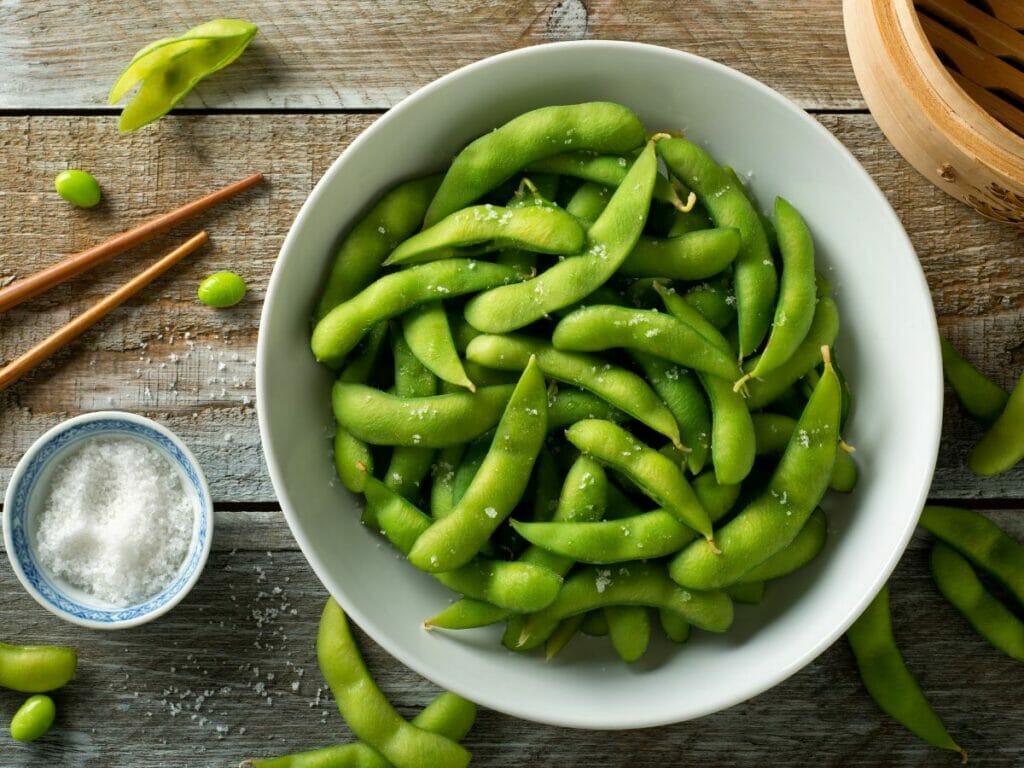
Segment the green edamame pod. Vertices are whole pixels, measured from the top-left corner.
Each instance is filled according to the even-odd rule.
[[[476,438],[465,446],[465,450],[461,460],[456,469],[453,487],[453,504],[458,504],[471,484],[486,456],[493,441],[494,435],[490,431]]]
[[[675,210],[672,223],[668,232],[668,237],[676,237],[690,232],[713,228],[714,224],[702,203],[698,199],[690,210],[686,212]]]
[[[535,359],[530,359],[498,425],[491,448],[467,491],[450,514],[435,522],[417,540],[408,555],[409,562],[422,570],[435,573],[453,570],[467,563],[482,547],[523,496],[534,465],[546,435],[547,391],[543,375]]]
[[[775,217],[782,262],[782,271],[779,287],[779,295],[767,344],[757,359],[757,364],[736,383],[737,389],[751,378],[761,377],[766,373],[777,368],[787,361],[807,335],[815,313],[816,295],[814,246],[812,236],[803,219],[791,204],[779,196],[775,202]]]
[[[743,581],[729,585],[724,588],[725,593],[736,603],[751,604],[758,604],[763,600],[765,589],[765,585],[763,581]]]
[[[378,279],[355,296],[334,308],[317,323],[312,334],[311,347],[317,360],[330,366],[338,366],[363,336],[378,322],[392,318],[422,304],[494,287],[518,279],[514,269],[471,259],[447,259],[412,267]]]
[[[696,231],[665,239],[642,236],[619,269],[619,274],[634,277],[656,277],[679,280],[695,281],[711,277],[723,271],[735,260],[741,243],[739,230],[729,228],[713,228]]]
[[[782,454],[796,427],[796,419],[784,414],[761,412],[750,414],[754,429],[755,453],[759,456],[773,456]],[[859,477],[856,463],[852,456],[844,450],[839,450],[836,455],[836,459],[829,485],[830,490],[847,493],[853,490]]]
[[[536,610],[548,604],[558,592],[562,581],[561,577],[547,569],[527,563],[492,560],[479,558],[462,567],[445,573],[432,574],[438,581],[456,592],[520,613]],[[400,552],[407,555],[418,537],[431,526],[432,520],[415,506],[373,478],[366,478],[366,505],[363,515],[364,524],[382,533]]]
[[[333,598],[329,598],[322,614],[317,639],[317,657],[321,671],[335,698],[340,713],[355,735],[378,752],[397,768],[464,768],[469,764],[470,754],[455,741],[413,726],[398,714],[371,678],[363,662],[344,613]]]
[[[554,631],[560,621],[573,615],[612,605],[633,605],[671,609],[687,620],[692,625],[710,632],[724,632],[733,622],[733,605],[728,596],[721,592],[700,592],[683,589],[669,579],[662,564],[638,563],[616,568],[584,567],[567,579],[555,600],[544,609],[527,617],[516,648],[526,650],[539,646]]]
[[[905,727],[933,746],[958,752],[966,759],[966,753],[950,736],[942,722],[927,701],[917,682],[905,665],[894,638],[889,607],[889,590],[886,584],[858,620],[848,630],[847,637],[856,659],[862,680],[869,693],[881,709]]]
[[[365,441],[360,440],[339,424],[336,431],[333,443],[335,468],[339,478],[347,489],[354,493],[362,493],[366,476],[374,473],[374,461],[372,453]],[[387,324],[381,323],[368,334],[355,355],[339,376],[339,380],[351,383],[365,383],[376,365],[387,329]]]
[[[540,340],[518,335],[496,335],[484,334],[472,340],[466,350],[466,358],[489,367],[510,370],[522,370],[531,356],[535,356],[540,367],[546,376],[588,390],[637,420],[669,438],[675,444],[680,445],[678,427],[672,414],[650,386],[639,376],[621,367],[612,365],[602,358],[580,353],[563,352]]]
[[[968,458],[968,467],[976,474],[983,476],[991,476],[1008,471],[1024,458],[1024,374],[1022,374],[1010,396],[1003,411],[978,443],[973,448]]]
[[[336,251],[328,278],[316,310],[315,319],[319,321],[336,306],[356,295],[371,283],[387,257],[396,247],[419,229],[427,207],[440,182],[440,175],[432,175],[402,183],[382,195],[351,228],[341,241]]]
[[[431,397],[437,394],[438,383],[433,373],[424,366],[410,348],[401,329],[396,326],[393,330],[392,346],[395,366],[395,395],[401,398]],[[408,499],[416,500],[419,494],[420,484],[429,474],[434,458],[434,449],[415,446],[395,446],[384,479],[386,485]]]
[[[613,648],[624,662],[631,663],[639,659],[646,651],[649,644],[651,632],[650,614],[645,606],[607,606],[604,611],[609,631],[609,638]]]
[[[578,309],[560,320],[552,334],[552,344],[557,349],[565,351],[599,351],[620,347],[636,350],[669,360],[685,367],[727,379],[739,372],[738,364],[732,357],[710,343],[700,334],[685,323],[670,315],[650,310],[634,309],[611,305],[594,305]]]
[[[463,367],[454,343],[447,315],[441,302],[425,304],[410,311],[403,316],[402,325],[403,335],[412,352],[424,366],[441,380],[475,391],[475,385],[468,377]]]
[[[463,208],[532,163],[553,155],[576,150],[615,154],[628,152],[642,145],[645,138],[645,131],[638,117],[626,107],[608,102],[591,102],[579,104],[544,107],[522,114],[470,143],[453,160],[426,215],[426,225],[431,226],[453,212]]]
[[[696,310],[717,329],[721,331],[734,323],[736,319],[735,298],[721,281],[703,283],[688,290],[683,297],[686,302]]]
[[[77,653],[73,648],[60,646],[46,646],[12,645],[0,642],[0,687],[24,693],[43,693],[57,689],[68,683],[74,675],[77,665]]]
[[[583,616],[583,620],[580,627],[582,633],[592,637],[604,637],[608,635],[609,631],[607,619],[603,609],[598,608],[578,615]]]
[[[583,420],[566,430],[566,439],[582,452],[624,474],[641,490],[659,505],[674,515],[678,520],[712,541],[712,528],[709,518],[680,469],[673,461],[641,442],[616,424],[600,420]]]
[[[820,508],[814,511],[789,545],[746,573],[737,583],[764,582],[779,578],[802,568],[814,559],[824,547],[827,536],[827,519]]]
[[[457,468],[461,461],[465,449],[465,445],[456,445],[444,448],[439,453],[432,471],[433,477],[431,488],[430,508],[431,516],[436,519],[448,514],[454,506],[454,482]]]
[[[514,387],[510,385],[481,387],[475,393],[461,392],[418,398],[401,398],[368,386],[338,381],[332,391],[332,406],[337,423],[360,439],[375,445],[402,445],[427,448],[440,448],[467,442],[491,428],[498,422]]]
[[[821,346],[831,346],[839,332],[839,315],[837,306],[831,298],[821,297],[818,301],[811,326],[806,336],[786,362],[760,378],[752,379],[746,383],[747,391],[746,401],[748,409],[757,410],[771,403],[780,396],[794,383],[809,371],[816,367],[821,360],[820,352]],[[754,357],[744,365],[744,370],[750,370],[757,366],[758,357]]]
[[[504,207],[485,204],[461,209],[398,245],[384,263],[384,266],[427,262],[451,256],[452,249],[485,244],[492,249],[516,248],[531,252],[558,255],[577,254],[585,245],[585,234],[577,219],[556,206],[543,205],[539,206]]]
[[[620,423],[628,420],[628,416],[605,400],[584,390],[564,386],[549,396],[548,405],[548,429],[549,433],[566,427],[585,418],[599,418]]]
[[[505,620],[513,613],[507,609],[484,601],[468,598],[462,598],[449,605],[441,611],[423,622],[424,628],[429,630],[435,628],[453,630],[478,628],[491,625]]]
[[[465,307],[465,319],[477,329],[490,333],[503,333],[521,328],[553,312],[583,299],[611,278],[634,247],[646,221],[651,199],[651,192],[657,171],[657,161],[652,141],[633,165],[626,179],[613,195],[608,205],[586,234],[587,243],[586,250],[578,255],[558,262],[537,276],[515,285],[506,285],[486,291],[472,298]]]
[[[924,528],[969,559],[973,564],[995,577],[1011,592],[1020,605],[1024,607],[1024,546],[1010,537],[986,517],[968,510],[951,507],[927,505],[922,512],[919,523]]]
[[[673,289],[665,286],[659,282],[655,282],[653,286],[669,314],[692,329],[705,339],[709,344],[725,355],[732,355],[733,350],[728,341],[714,324],[707,319],[701,312],[682,297]]]
[[[979,635],[1003,652],[1018,661],[1024,661],[1024,623],[997,599],[986,590],[969,562],[952,548],[938,540],[932,547],[930,560],[933,577],[941,593],[967,620]]]
[[[612,190],[607,186],[586,182],[576,191],[567,203],[565,210],[579,220],[590,223],[597,220],[606,207],[611,198]]]
[[[661,608],[658,609],[659,621],[667,637],[673,642],[679,644],[685,643],[690,638],[690,625],[688,621],[678,613],[669,609]]]
[[[633,355],[640,365],[645,377],[674,416],[679,428],[682,443],[689,448],[684,460],[689,471],[696,475],[702,470],[708,459],[711,442],[711,412],[702,389],[690,371],[662,358],[638,352]],[[606,418],[599,414],[586,418]]]
[[[699,146],[685,139],[674,138],[657,143],[658,152],[672,173],[694,190],[718,227],[734,227],[740,231],[742,243],[734,264],[734,280],[739,321],[740,359],[746,358],[758,348],[768,331],[776,296],[778,280],[769,244],[759,216],[741,187],[736,186],[719,165]]]
[[[579,614],[563,620],[545,642],[545,660],[549,661],[559,654],[573,637],[577,634],[585,618],[585,614]]]
[[[824,347],[825,370],[798,422],[796,430],[763,492],[733,519],[717,531],[716,541],[721,552],[717,555],[705,542],[696,541],[687,546],[670,564],[669,574],[679,584],[696,589],[712,589],[735,583],[749,571],[789,545],[804,525],[825,493],[834,463],[839,438],[840,384]]]
[[[621,185],[633,163],[631,159],[622,156],[604,155],[596,155],[589,153],[568,153],[549,157],[531,164],[527,170],[533,170],[578,178],[592,184],[615,188]],[[656,178],[652,195],[652,199],[668,203],[679,210],[686,206],[668,179],[660,175]]]
[[[961,355],[957,349],[944,337],[940,335],[941,352],[944,376],[964,408],[973,418],[986,425],[992,425],[1003,411],[1009,398],[1008,393],[989,379]]]
[[[749,474],[753,466],[755,455],[755,437],[751,416],[743,397],[734,390],[731,381],[714,376],[698,373],[698,377],[708,396],[711,413],[711,460],[719,483],[729,485],[738,484]]]

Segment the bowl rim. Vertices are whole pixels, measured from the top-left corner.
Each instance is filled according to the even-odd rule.
[[[189,593],[202,574],[212,546],[215,517],[208,482],[196,457],[184,442],[167,427],[149,418],[125,411],[105,410],[80,414],[56,424],[37,438],[25,452],[15,467],[5,492],[2,520],[3,539],[8,559],[16,576],[24,589],[35,601],[55,615],[68,622],[92,629],[111,630],[134,627],[150,622],[171,610]],[[194,528],[187,558],[195,560],[195,565],[188,577],[160,604],[144,613],[128,618],[107,620],[91,619],[71,613],[56,605],[39,591],[30,579],[16,550],[12,521],[15,507],[15,497],[36,457],[57,438],[77,426],[99,421],[111,421],[143,428],[166,438],[181,454],[191,466],[198,489],[198,517],[201,523],[199,529]],[[162,597],[174,582],[136,606],[127,606],[117,610],[126,611]],[[165,454],[173,463],[178,464],[163,446],[151,442],[153,447]],[[54,589],[70,602],[74,602],[55,584]],[[199,543],[198,556],[194,545]],[[92,439],[92,435],[79,439]]]
[[[290,530],[305,558],[321,583],[371,639],[398,661],[430,681],[489,708],[521,719],[564,727],[603,730],[644,728],[673,724],[719,712],[754,697],[786,680],[820,655],[839,638],[881,590],[906,549],[927,498],[938,455],[943,396],[937,323],[929,287],[915,250],[895,210],[870,174],[839,139],[799,106],[769,86],[740,71],[716,61],[685,51],[652,44],[612,40],[582,40],[547,43],[508,51],[475,61],[441,76],[408,95],[355,138],[328,167],[299,210],[282,245],[266,290],[257,345],[256,404],[260,435],[269,474]],[[299,233],[307,216],[333,182],[347,156],[360,150],[375,127],[400,119],[407,106],[431,97],[449,82],[477,70],[535,54],[546,49],[580,49],[594,52],[604,49],[632,49],[675,57],[684,61],[717,70],[766,96],[817,132],[843,156],[877,200],[880,211],[889,217],[907,254],[914,257],[916,282],[931,312],[923,320],[933,332],[928,351],[936,366],[931,386],[936,405],[932,418],[935,425],[927,452],[921,457],[928,461],[915,496],[914,513],[909,515],[886,564],[867,584],[864,592],[834,627],[800,655],[764,676],[759,684],[707,705],[694,706],[687,714],[670,714],[654,717],[636,717],[624,710],[599,722],[567,713],[563,717],[541,719],[535,710],[502,697],[500,690],[468,689],[443,668],[421,664],[385,634],[378,631],[364,611],[330,588],[329,566],[317,557],[288,497],[278,489],[285,489],[283,466],[271,446],[266,393],[268,374],[268,335],[261,331],[269,321],[287,254],[298,249]]]

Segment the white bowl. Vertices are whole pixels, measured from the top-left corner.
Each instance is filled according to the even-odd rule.
[[[887,580],[913,531],[929,487],[938,447],[942,392],[937,329],[927,284],[899,219],[864,169],[824,127],[770,88],[719,64],[675,50],[619,42],[572,42],[516,50],[467,66],[426,86],[379,119],[343,152],[309,196],[285,241],[269,285],[260,328],[257,368],[258,414],[269,471],[291,529],[316,574],[361,627],[392,655],[424,676],[483,705],[522,718],[559,725],[599,729],[644,727],[681,721],[721,710],[766,690],[806,665],[840,636]],[[845,439],[856,446],[861,479],[854,495],[828,498],[830,537],[825,553],[810,567],[773,587],[761,606],[738,608],[735,626],[725,635],[698,634],[684,648],[657,647],[640,663],[628,667],[613,658],[606,642],[574,643],[554,663],[504,650],[496,627],[464,633],[425,632],[419,623],[449,603],[450,593],[400,559],[380,538],[360,525],[356,501],[336,482],[331,457],[330,372],[316,364],[309,350],[310,318],[339,235],[377,195],[398,181],[442,167],[468,141],[531,107],[607,99],[633,107],[649,130],[683,130],[750,179],[754,194],[767,203],[782,194],[802,211],[814,232],[821,264],[833,282],[844,323],[836,349],[855,392],[856,410]]]
[[[213,537],[213,508],[206,480],[195,457],[175,434],[158,423],[131,413],[116,411],[100,411],[81,415],[62,422],[39,437],[19,461],[6,490],[3,514],[3,534],[5,547],[14,572],[28,593],[41,605],[64,620],[94,629],[122,629],[146,623],[168,612],[185,597],[199,578],[208,557]],[[112,605],[71,584],[42,565],[35,550],[37,519],[42,510],[54,470],[66,454],[91,438],[128,437],[142,441],[162,454],[178,472],[182,485],[193,499],[194,520],[188,552],[171,582],[158,593],[136,604],[124,606]]]

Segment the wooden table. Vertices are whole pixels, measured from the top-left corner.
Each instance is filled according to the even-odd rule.
[[[364,2],[197,2],[105,3],[7,0],[0,7],[0,285],[254,169],[264,171],[270,183],[204,218],[213,242],[22,382],[0,394],[0,486],[24,451],[45,429],[76,413],[112,407],[143,413],[170,426],[195,450],[210,480],[218,512],[214,550],[202,579],[187,600],[161,621],[139,629],[107,634],[77,629],[54,618],[23,593],[6,560],[0,561],[0,637],[8,641],[73,643],[81,652],[79,677],[59,695],[60,721],[45,741],[25,747],[0,734],[1,766],[228,766],[247,756],[291,752],[349,738],[316,669],[313,638],[324,594],[283,522],[261,455],[254,404],[254,357],[260,306],[277,251],[301,202],[335,156],[382,112],[434,77],[490,54],[554,40],[600,38],[641,41],[683,49],[719,60],[771,85],[808,110],[862,161],[901,215],[925,269],[943,332],[998,383],[1010,387],[1024,365],[1024,235],[984,220],[925,183],[889,146],[866,111],[846,55],[839,4],[833,0],[632,0]],[[821,766],[954,766],[956,757],[930,749],[878,711],[859,684],[849,649],[841,641],[785,683],[745,704],[694,722],[638,732],[596,733],[562,730],[483,711],[467,742],[478,766]],[[1024,669],[982,642],[938,595],[928,575],[925,540],[916,537],[894,576],[893,600],[900,646],[933,703],[978,766],[1024,765]],[[181,110],[137,134],[120,137],[105,95],[122,65],[145,43],[217,16],[238,14],[257,22],[262,32],[241,60],[201,85]],[[0,317],[0,361],[62,324],[195,229],[185,227]],[[963,460],[980,433],[950,399],[931,497],[986,511],[1017,538],[1024,538],[1024,467],[984,482],[967,473]],[[364,642],[368,663],[400,710],[410,717],[436,690]],[[198,280],[219,268],[240,270],[252,288],[243,304],[228,312],[209,311],[193,299]],[[52,177],[68,165],[90,169],[105,187],[104,203],[95,211],[73,210],[52,192]],[[20,697],[0,690],[0,721],[12,714]]]

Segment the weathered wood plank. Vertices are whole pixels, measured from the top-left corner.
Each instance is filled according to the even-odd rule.
[[[272,501],[273,493],[262,462],[253,403],[255,342],[260,304],[277,251],[299,206],[331,160],[373,119],[372,115],[332,115],[171,117],[139,136],[118,137],[111,117],[0,117],[0,281],[33,272],[68,252],[93,244],[118,230],[255,169],[268,173],[268,184],[202,219],[212,233],[212,243],[116,312],[69,349],[0,396],[0,483],[5,483],[18,458],[39,434],[68,415],[111,406],[153,415],[177,431],[199,455],[218,501]],[[928,276],[943,330],[983,370],[1008,387],[1024,367],[1024,235],[981,218],[923,181],[888,145],[868,115],[822,115],[820,119],[863,161],[902,217]],[[9,358],[127,279],[139,267],[195,230],[199,221],[5,314],[0,321],[0,359]],[[964,469],[964,457],[980,433],[949,399],[946,408],[946,428],[932,495],[938,497],[1024,498],[1024,468],[981,482]],[[107,190],[104,204],[96,211],[75,211],[51,192],[51,179],[66,163],[90,168]],[[195,286],[204,275],[219,269],[237,269],[249,281],[251,292],[241,306],[225,311],[210,310],[194,301]]]
[[[0,624],[5,641],[71,643],[81,650],[79,677],[56,696],[61,715],[51,735],[31,746],[15,745],[0,734],[0,762],[11,768],[129,768],[232,766],[245,756],[277,754],[349,739],[317,670],[314,649],[315,627],[325,594],[299,553],[264,551],[262,543],[233,552],[219,548],[192,594],[169,615],[146,627],[112,633],[83,631],[51,617],[20,589],[5,559],[0,564]],[[724,712],[689,723],[643,731],[593,733],[542,726],[483,711],[467,741],[478,767],[600,765],[643,768],[684,765],[732,766],[917,767],[955,764],[956,758],[927,747],[878,711],[860,686],[850,651],[841,641],[805,669],[775,689]],[[920,534],[912,543],[892,581],[896,635],[907,661],[954,735],[970,751],[971,763],[985,768],[1019,766],[1024,760],[1024,708],[1013,705],[1024,683],[1024,668],[983,643],[942,599],[931,582],[927,564],[928,541]],[[392,660],[363,637],[362,644],[370,669],[403,714],[411,717],[437,690]],[[1024,538],[1024,509],[989,513],[1017,538]],[[6,717],[20,703],[20,696],[0,689],[0,717]]]
[[[268,2],[243,10],[227,0],[134,3],[129,14],[118,4],[9,0],[0,5],[0,59],[6,74],[0,83],[0,110],[105,108],[108,89],[135,52],[150,41],[179,33],[207,19],[244,14],[262,30],[247,53],[237,62],[200,85],[184,106],[241,109],[342,109],[386,108],[441,75],[492,54],[547,42],[584,39],[619,39],[672,47],[715,59],[761,80],[809,108],[854,108],[864,106],[848,60],[839,4],[825,0],[809,0],[797,6],[784,0],[730,0],[700,4],[678,4],[647,0],[532,0],[520,2],[437,0],[433,2]]]

